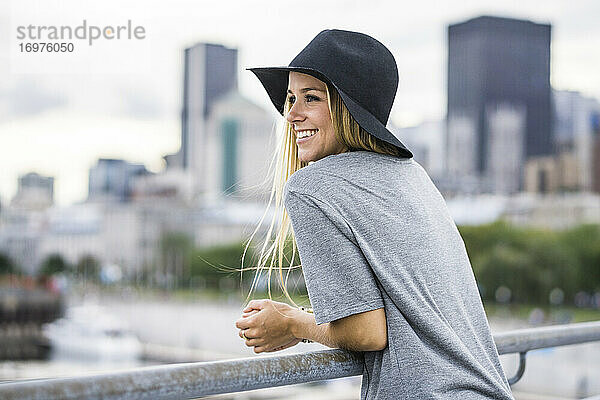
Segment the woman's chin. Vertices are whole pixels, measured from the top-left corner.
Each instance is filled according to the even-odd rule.
[[[303,162],[309,162],[314,161],[314,159],[313,155],[308,152],[300,151],[298,153],[298,159]]]

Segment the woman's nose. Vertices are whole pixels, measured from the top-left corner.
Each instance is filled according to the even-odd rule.
[[[287,121],[291,123],[293,122],[302,121],[304,117],[303,113],[300,106],[299,107],[298,102],[297,102],[292,105],[286,117]]]

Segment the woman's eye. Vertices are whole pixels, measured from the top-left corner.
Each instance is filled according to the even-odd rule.
[[[312,95],[306,95],[305,97],[305,101],[308,103],[315,101],[319,101],[320,99],[319,97]],[[295,96],[289,96],[288,99],[289,104],[292,105],[294,104],[296,99]]]

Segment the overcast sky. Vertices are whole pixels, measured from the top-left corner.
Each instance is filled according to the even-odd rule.
[[[206,41],[239,48],[239,88],[245,96],[271,111],[271,104],[255,77],[243,69],[250,66],[286,65],[319,31],[329,28],[349,29],[368,33],[383,42],[394,54],[399,68],[400,84],[391,118],[396,125],[409,126],[427,120],[444,118],[446,102],[446,25],[482,15],[504,16],[552,24],[551,81],[554,88],[580,91],[585,95],[600,98],[600,1],[528,0],[425,1],[415,2],[389,1],[212,1],[172,0],[166,1],[14,0],[0,4],[0,203],[7,204],[15,193],[18,175],[31,171],[55,177],[55,197],[58,204],[66,204],[83,200],[87,193],[87,172],[99,157],[117,157],[144,163],[155,172],[162,168],[161,155],[177,151],[179,147],[183,49],[197,42]],[[22,25],[79,26],[85,18],[88,25],[105,26],[126,25],[128,20],[145,29],[145,40],[96,41],[92,46],[76,41],[77,49],[71,54],[19,54],[16,27]]]

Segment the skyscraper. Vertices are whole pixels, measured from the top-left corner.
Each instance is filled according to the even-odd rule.
[[[54,177],[46,177],[33,172],[20,176],[18,179],[18,189],[16,194],[12,200],[11,205],[16,208],[33,209],[44,209],[53,205],[54,199]]]
[[[214,103],[222,96],[232,90],[237,90],[237,49],[226,48],[222,45],[203,43],[199,43],[185,50],[182,121],[182,131],[181,148],[178,156],[180,164],[184,169],[188,169],[196,177],[204,176],[205,161],[202,149],[206,133],[206,120]],[[198,190],[202,190],[203,183],[199,182]]]
[[[245,201],[262,201],[268,198],[270,188],[264,186],[274,148],[273,138],[274,128],[274,122],[272,114],[247,99],[238,92],[232,92],[220,98],[214,105],[207,122],[207,132],[205,144],[206,164],[206,174],[201,178],[204,182],[205,187],[204,198],[211,201],[220,198]]]
[[[572,172],[563,166],[558,167],[560,174],[564,176],[570,172],[570,179],[559,182],[563,188],[571,190],[595,191],[600,192],[600,186],[598,186],[600,175],[596,170],[600,164],[600,155],[598,151],[600,128],[600,103],[597,99],[586,97],[577,91],[553,91],[555,114],[555,120],[554,124],[555,140],[558,156],[562,159],[568,158],[572,163]]]
[[[448,26],[447,134],[448,174],[460,185],[460,179],[478,179],[481,191],[502,192],[515,192],[523,187],[522,169],[527,157],[552,154],[552,113],[550,79],[550,47],[551,25],[498,17],[483,16]]]
[[[89,172],[88,195],[88,201],[110,201],[123,202],[131,200],[133,181],[136,177],[149,174],[144,165],[140,164],[133,164],[121,159],[114,159],[100,158],[95,166],[92,167]]]

